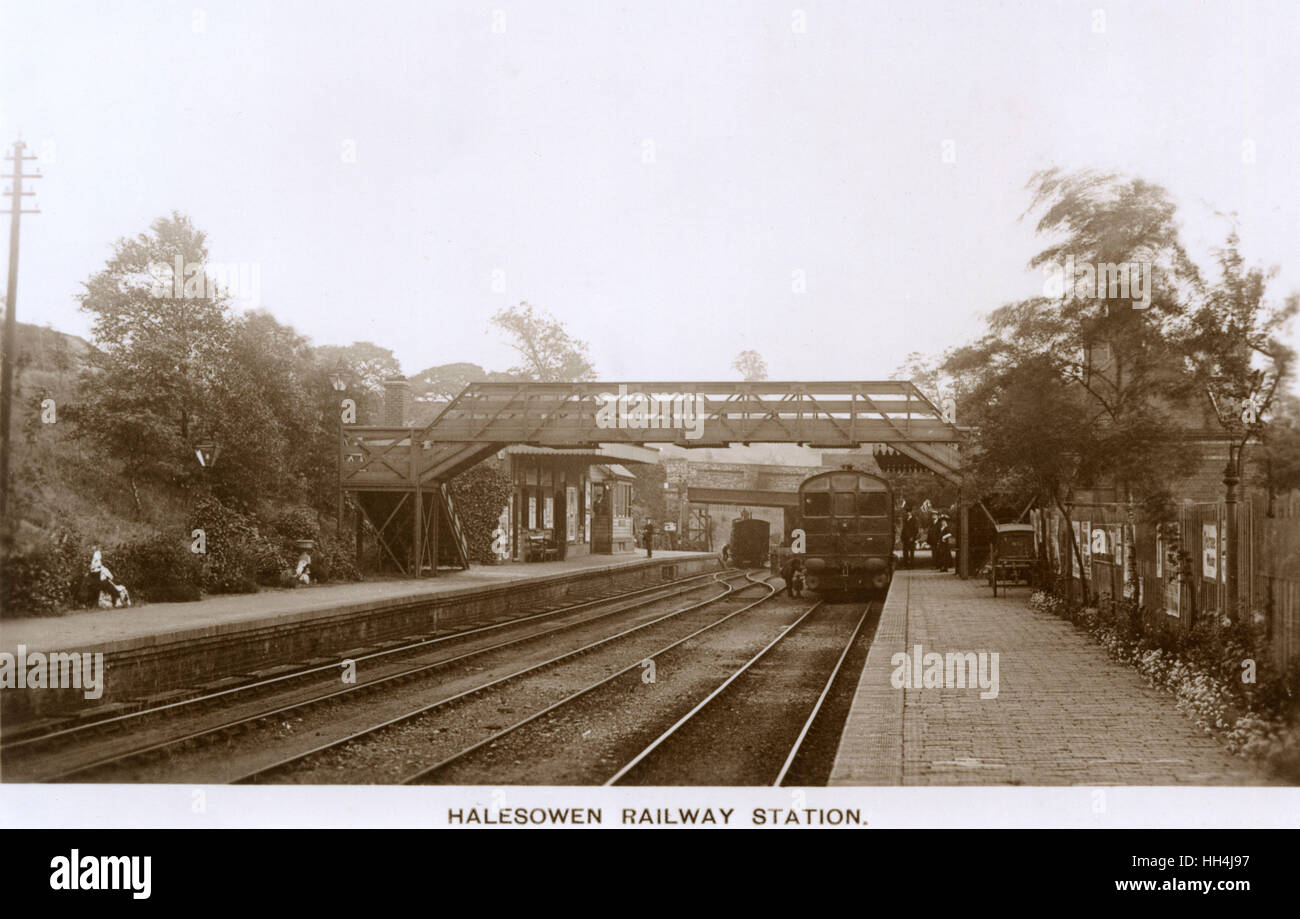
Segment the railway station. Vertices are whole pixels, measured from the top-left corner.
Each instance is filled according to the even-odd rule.
[[[4,763],[8,775],[68,781],[159,767],[124,736],[120,754],[69,743],[89,731],[144,732],[152,751],[176,749],[196,735],[207,736],[232,730],[220,717],[181,718],[173,729],[166,713],[205,709],[228,698],[243,722],[269,723],[268,712],[251,715],[236,700],[263,696],[280,701],[291,683],[318,684],[319,699],[337,696],[334,668],[358,667],[362,676],[344,690],[401,682],[469,656],[495,654],[513,662],[490,638],[519,633],[503,645],[527,645],[533,635],[593,629],[592,623],[648,608],[657,615],[630,630],[662,630],[661,619],[689,621],[703,608],[722,612],[664,648],[664,652],[761,606],[768,628],[792,628],[811,614],[805,602],[776,601],[780,571],[729,568],[720,551],[647,551],[637,544],[629,509],[636,467],[658,463],[656,443],[716,447],[765,441],[819,446],[879,471],[862,444],[890,443],[917,461],[950,473],[961,432],[910,384],[897,382],[767,383],[472,384],[450,403],[412,406],[406,380],[387,381],[381,425],[343,425],[339,438],[340,496],[359,509],[374,536],[389,567],[383,580],[144,607],[7,621],[3,649],[31,660],[64,652],[103,657],[111,680],[93,705],[72,685],[41,694],[6,695]],[[487,459],[503,463],[513,487],[496,531],[499,565],[470,564],[467,535],[448,486],[453,477]],[[674,498],[698,505],[773,507],[783,516],[773,535],[784,540],[796,520],[799,481],[823,466],[769,473],[763,490],[683,490]],[[609,425],[610,393],[680,393],[661,402],[653,428],[638,420],[634,396]],[[839,642],[863,635],[875,605],[858,605],[854,614],[829,629]],[[321,703],[305,688],[273,711],[306,711]],[[635,759],[616,780],[656,780],[654,770]],[[426,661],[429,652],[469,642],[476,650]],[[206,760],[196,764],[196,776],[216,767]],[[676,424],[685,407],[693,414],[689,424]],[[597,636],[595,648],[622,637]],[[397,660],[422,661],[403,670]],[[681,606],[664,616],[667,601]]]
[[[862,851],[912,906],[930,829],[1191,829],[1176,858],[1121,844],[976,846],[947,887],[1027,891],[1048,876],[1072,898],[1144,890],[1248,892],[1261,854],[1203,831],[1300,827],[1300,191],[1286,158],[1299,127],[1290,55],[1259,52],[1300,41],[1300,4],[1130,0],[1122,5],[936,0],[898,4],[617,3],[337,2],[305,16],[280,3],[160,11],[137,3],[11,4],[4,104],[8,271],[0,302],[0,823],[26,833],[8,873],[38,896],[173,900],[208,889],[305,908],[313,893],[337,909],[348,886],[368,911],[428,871],[427,847],[372,831],[467,828],[902,829]],[[229,846],[212,828],[289,829]],[[538,882],[511,885],[535,901],[556,873],[534,858]],[[360,848],[330,829],[371,829]]]
[[[387,382],[381,425],[344,425],[339,435],[339,497],[358,509],[389,565],[378,580],[5,621],[2,652],[23,663],[97,657],[110,677],[94,698],[66,674],[45,693],[5,694],[0,762],[9,781],[395,782],[410,784],[874,785],[1007,784],[1262,782],[1180,717],[1153,706],[1126,729],[1116,723],[1143,693],[1136,677],[1025,606],[1012,585],[992,594],[969,571],[987,567],[988,508],[960,505],[953,570],[945,574],[931,544],[905,565],[895,545],[902,510],[883,476],[925,472],[961,493],[960,447],[965,434],[910,384],[895,382],[783,383],[471,384],[453,401],[411,407],[406,380]],[[470,564],[469,538],[448,487],[457,474],[488,460],[502,465],[511,487],[494,532],[494,564]],[[646,549],[630,518],[635,469],[663,464],[667,500],[694,550]],[[656,444],[685,445],[770,442],[820,447],[821,466],[740,465],[659,456]],[[578,758],[556,733],[535,728],[577,697],[624,713],[623,728]],[[685,393],[690,399],[664,399],[656,427],[604,424],[611,392]],[[381,752],[398,724],[438,739],[401,762]],[[541,704],[531,683],[544,673],[577,694]],[[728,744],[740,730],[764,752],[738,759]],[[674,425],[673,406],[692,408],[691,424]],[[745,716],[719,719],[724,695]],[[743,523],[761,542],[742,547],[736,534]],[[506,701],[503,719],[485,707],[492,698]],[[605,722],[576,718],[588,736]],[[1056,685],[1074,667],[1078,679]]]

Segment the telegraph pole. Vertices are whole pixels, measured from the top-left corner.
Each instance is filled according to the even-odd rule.
[[[23,164],[39,157],[24,155],[25,144],[20,139],[14,143],[13,153],[5,158],[13,163],[14,172],[2,176],[12,180],[12,187],[4,193],[11,198],[11,213],[7,289],[5,307],[3,361],[0,367],[0,532],[0,537],[6,550],[12,538],[13,528],[9,510],[9,497],[12,403],[16,354],[16,307],[20,220],[21,213],[39,213],[39,210],[22,210],[22,198],[36,194],[23,188],[23,178],[33,179],[42,177],[39,172],[24,177]]]

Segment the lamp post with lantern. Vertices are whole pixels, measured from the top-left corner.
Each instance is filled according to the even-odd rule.
[[[195,454],[201,467],[208,471],[214,467],[221,449],[221,445],[213,441],[203,441],[195,445]]]
[[[1252,373],[1245,385],[1220,377],[1213,378],[1206,390],[1220,424],[1228,435],[1228,454],[1223,473],[1223,483],[1225,487],[1225,521],[1224,546],[1226,558],[1222,560],[1225,576],[1226,605],[1229,618],[1236,622],[1239,615],[1240,591],[1239,575],[1240,545],[1240,528],[1237,514],[1238,490],[1241,480],[1242,458],[1245,447],[1258,428],[1263,405],[1259,391],[1261,373]]]

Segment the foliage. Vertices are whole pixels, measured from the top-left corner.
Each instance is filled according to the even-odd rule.
[[[1300,488],[1300,397],[1287,393],[1278,398],[1275,404],[1273,422],[1264,428],[1262,456],[1268,486],[1274,495]]]
[[[311,554],[312,560],[312,576],[316,581],[325,582],[359,581],[363,578],[359,569],[352,542],[345,538],[338,538],[330,531],[322,531]]]
[[[281,558],[293,561],[294,568],[300,551],[295,544],[298,540],[312,540],[315,546],[310,550],[312,579],[319,582],[361,580],[351,540],[336,537],[332,527],[321,525],[319,514],[310,508],[297,506],[282,509],[269,520],[269,529]]]
[[[0,563],[0,612],[7,618],[53,614],[80,602],[86,594],[85,576],[91,555],[74,533],[59,531],[30,545],[8,552]]]
[[[102,553],[103,562],[112,573],[115,581],[127,587],[133,603],[154,602],[195,601],[201,599],[202,563],[199,557],[190,551],[188,541],[180,534],[159,533],[154,535],[122,543]]]
[[[956,390],[959,418],[977,428],[968,460],[974,493],[1017,491],[1055,505],[1066,515],[1077,490],[1113,485],[1124,495],[1152,510],[1168,505],[1167,483],[1190,472],[1197,456],[1182,446],[1185,436],[1205,427],[1205,388],[1210,379],[1222,380],[1239,394],[1267,377],[1272,387],[1289,372],[1290,352],[1278,342],[1279,332],[1300,306],[1295,297],[1279,309],[1265,303],[1266,272],[1245,268],[1233,233],[1220,253],[1221,280],[1208,286],[1182,246],[1174,205],[1165,189],[1142,180],[1088,170],[1071,173],[1048,169],[1030,179],[1038,232],[1052,240],[1029,264],[1062,273],[1059,291],[1004,306],[990,315],[986,332],[978,341],[950,352],[936,369],[913,357],[908,368],[932,384],[942,375]],[[1063,265],[1135,264],[1152,266],[1144,309],[1064,276]]]
[[[263,537],[258,528],[249,517],[226,505],[212,495],[204,495],[196,503],[191,516],[191,531],[200,528],[203,532],[202,577],[204,590],[214,593],[255,593],[259,584],[279,585],[281,572],[292,565],[292,559],[277,545]]]
[[[511,477],[494,462],[484,462],[456,476],[449,486],[454,504],[465,531],[471,560],[488,564],[496,560],[492,550],[492,533],[497,527],[502,512],[508,505],[512,489]]]
[[[491,321],[505,334],[511,346],[522,358],[522,363],[510,368],[509,373],[518,379],[541,382],[588,381],[596,379],[595,368],[589,356],[587,343],[572,337],[560,322],[547,312],[537,309],[524,301],[517,306],[503,309],[493,316]]]
[[[895,371],[889,379],[911,382],[928,398],[936,405],[941,404],[941,391],[953,389],[953,381],[944,377],[944,372],[941,366],[942,361],[915,351],[909,353],[902,364]]]
[[[283,508],[268,521],[274,533],[291,544],[299,540],[318,540],[320,536],[320,527],[317,514],[308,508],[299,506]]]
[[[744,350],[735,357],[731,365],[733,369],[740,373],[744,381],[762,381],[768,379],[768,367],[760,353],[754,350]]]
[[[1267,283],[1278,274],[1276,268],[1247,267],[1239,249],[1239,239],[1234,227],[1223,247],[1217,250],[1221,278],[1205,290],[1191,313],[1181,342],[1199,385],[1212,387],[1217,396],[1233,406],[1233,416],[1226,423],[1244,442],[1257,423],[1243,421],[1239,413],[1246,400],[1253,399],[1257,417],[1270,412],[1277,390],[1290,375],[1296,354],[1281,339],[1287,327],[1300,309],[1300,294],[1292,294],[1279,306],[1267,301]]]
[[[391,350],[366,340],[346,346],[322,345],[315,348],[317,359],[323,367],[331,372],[341,360],[348,370],[350,388],[377,393],[383,391],[383,382],[388,379],[401,376],[400,363]]]
[[[466,362],[457,362],[441,365],[434,365],[411,376],[413,398],[423,401],[449,401],[457,396],[469,383],[489,381],[508,381],[516,378],[513,374],[486,370],[478,364]]]
[[[232,316],[226,291],[208,277],[206,239],[187,217],[177,214],[154,221],[149,233],[119,241],[106,267],[87,282],[80,303],[94,318],[93,364],[82,374],[79,396],[65,413],[84,442],[101,455],[118,461],[134,495],[140,481],[189,490],[201,484],[230,507],[249,508],[271,501],[303,502],[328,512],[333,506],[338,399],[329,382],[334,361],[341,356],[351,362],[358,396],[377,383],[372,377],[398,368],[390,352],[366,342],[343,348],[312,349],[307,339],[262,310]],[[221,446],[217,463],[206,470],[195,459],[195,447],[204,440]],[[177,292],[171,281],[179,258],[185,289]]]
[[[93,314],[93,369],[82,377],[82,402],[69,414],[84,436],[121,462],[129,476],[174,477],[186,473],[194,442],[215,435],[208,411],[220,390],[232,336],[226,294],[208,283],[204,270],[185,278],[189,266],[203,266],[207,260],[206,237],[183,215],[156,219],[150,233],[119,241],[106,267],[86,282],[80,298],[82,309]],[[187,283],[186,291],[175,291],[171,277],[178,259],[184,267],[176,283]]]
[[[636,468],[632,491],[632,514],[638,521],[653,520],[658,526],[667,520],[674,519],[666,505],[664,494],[664,487],[666,480],[666,468],[661,464],[642,464]]]
[[[94,606],[99,592],[99,578],[89,570],[95,546],[85,543],[73,532],[59,531],[22,550],[11,553],[4,563],[4,576],[0,586],[0,607],[7,617],[56,614],[66,609]],[[115,582],[128,588],[133,603],[148,602],[191,601],[200,599],[201,564],[180,535],[160,533],[118,543],[101,549],[102,561],[112,574]]]
[[[1142,611],[1133,601],[1104,602],[1095,607],[1079,606],[1055,594],[1037,590],[1028,601],[1031,608],[1069,619],[1092,634],[1114,659],[1134,666],[1152,686],[1174,694],[1177,706],[1208,733],[1218,736],[1235,753],[1264,761],[1292,779],[1300,778],[1300,724],[1297,720],[1297,699],[1300,694],[1300,663],[1280,671],[1268,659],[1266,638],[1258,627],[1244,622],[1206,620],[1188,631],[1146,630]],[[1254,682],[1242,678],[1249,673],[1248,665],[1254,665]]]

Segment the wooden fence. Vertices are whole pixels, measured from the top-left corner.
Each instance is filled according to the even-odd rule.
[[[1094,597],[1131,597],[1137,593],[1150,623],[1162,628],[1189,629],[1200,616],[1217,615],[1226,608],[1227,565],[1236,564],[1242,610],[1266,626],[1275,660],[1280,664],[1300,657],[1300,492],[1273,501],[1271,506],[1259,495],[1236,506],[1241,557],[1233,560],[1226,552],[1226,505],[1222,502],[1186,503],[1178,508],[1176,526],[1160,530],[1153,524],[1136,522],[1129,506],[1121,504],[1075,505],[1072,510],[1072,520]],[[1078,584],[1078,562],[1071,557],[1065,520],[1057,511],[1050,510],[1034,520],[1051,569],[1059,576],[1069,572],[1073,583]],[[1187,564],[1177,562],[1181,552]]]

